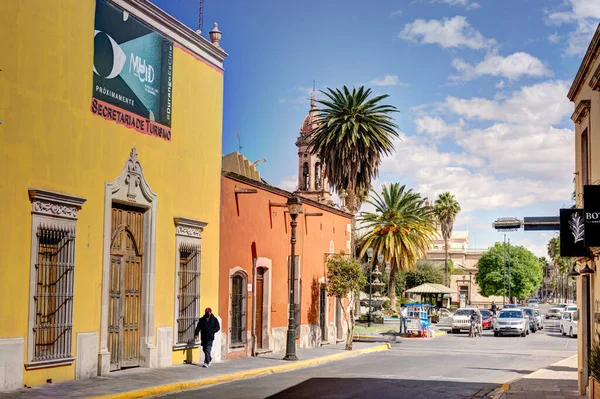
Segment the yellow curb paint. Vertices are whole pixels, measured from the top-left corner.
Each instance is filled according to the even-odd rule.
[[[392,348],[388,342],[387,344],[351,351],[299,361],[292,363],[269,367],[254,369],[228,374],[194,380],[183,381],[118,393],[87,398],[90,399],[135,399],[151,397],[177,391],[184,391],[232,381],[265,375],[297,370],[298,369],[356,356],[363,354],[384,351]]]

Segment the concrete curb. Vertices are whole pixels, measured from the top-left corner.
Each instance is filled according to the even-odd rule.
[[[384,351],[392,348],[390,343],[352,351],[345,351],[341,353],[314,358],[281,365],[259,368],[198,379],[177,382],[133,390],[119,393],[104,395],[88,398],[89,399],[134,399],[151,397],[180,391],[191,390],[223,383],[260,376],[279,373],[286,372],[339,360],[358,356],[363,354]]]
[[[502,395],[505,392],[510,390],[510,386],[516,382],[521,380],[525,378],[526,377],[519,377],[514,379],[503,384],[502,385],[498,391],[492,398],[493,399],[499,399]],[[548,366],[539,369],[527,375],[528,376],[532,376],[550,367],[556,366],[556,365],[574,357],[577,357],[577,355],[574,355],[563,359]]]

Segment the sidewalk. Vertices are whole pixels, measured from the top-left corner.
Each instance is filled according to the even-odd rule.
[[[8,392],[0,393],[0,399],[82,398],[98,397],[107,398],[142,398],[189,389],[194,389],[206,386],[269,374],[284,372],[368,353],[388,350],[390,345],[354,342],[352,351],[344,351],[344,345],[327,345],[323,347],[297,350],[298,361],[293,362],[281,360],[284,354],[280,353],[230,360],[214,364],[209,368],[203,368],[200,364],[178,365],[160,369],[136,368],[112,373],[108,376],[85,380],[64,382]]]
[[[545,368],[541,369],[522,378],[506,384],[502,388],[494,397],[494,399],[546,399],[579,398],[583,399],[587,396],[580,396],[578,392],[577,373],[577,354]]]

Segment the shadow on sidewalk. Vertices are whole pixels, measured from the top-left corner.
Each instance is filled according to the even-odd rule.
[[[483,398],[488,398],[490,393],[499,386],[495,384],[447,381],[410,380],[378,378],[312,378],[268,397],[272,399],[295,398],[305,398],[309,399],[320,398],[353,398],[362,399],[366,398],[391,399],[414,399],[421,398],[426,399]]]

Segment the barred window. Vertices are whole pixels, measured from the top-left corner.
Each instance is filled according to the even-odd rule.
[[[231,333],[231,346],[241,346],[244,342],[244,335],[246,323],[245,301],[246,295],[245,279],[243,275],[239,273],[232,276],[231,287],[232,287],[231,298],[231,325],[230,329]]]
[[[35,268],[35,275],[36,289],[34,294],[35,322],[33,329],[33,362],[46,361],[71,357],[72,349],[72,330],[75,232],[74,228],[40,225],[37,230],[37,252]]]
[[[194,341],[194,331],[199,318],[199,290],[200,268],[200,246],[184,243],[180,245],[179,251],[180,259],[178,275],[179,284],[178,285],[178,316],[177,320],[178,334],[177,343],[188,343]]]

